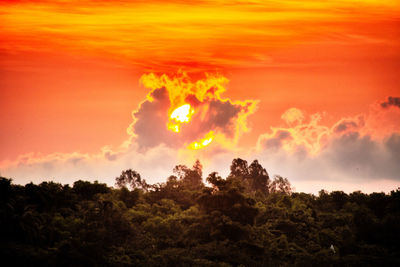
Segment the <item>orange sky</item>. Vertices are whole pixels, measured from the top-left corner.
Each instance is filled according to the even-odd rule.
[[[106,145],[116,148],[129,138],[127,128],[132,122],[132,111],[137,110],[150,91],[138,82],[143,74],[150,73],[174,75],[179,70],[186,71],[193,80],[204,77],[204,73],[221,74],[230,80],[222,97],[234,100],[258,100],[258,110],[247,118],[247,124],[251,130],[243,133],[235,147],[253,149],[262,134],[271,133],[271,127],[285,127],[281,115],[292,106],[303,111],[306,117],[315,113],[323,114],[320,124],[331,127],[343,118],[371,113],[371,106],[386,100],[388,96],[400,96],[400,1],[295,1],[189,1],[120,1],[1,1],[0,6],[0,103],[3,111],[0,115],[1,130],[0,135],[0,161],[5,166],[27,152],[44,155],[55,153],[96,153]],[[377,127],[370,131],[388,131]]]

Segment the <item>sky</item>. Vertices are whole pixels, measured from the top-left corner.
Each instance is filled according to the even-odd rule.
[[[78,179],[97,180],[113,185],[115,178],[125,169],[131,168],[139,172],[149,183],[164,182],[178,163],[192,166],[196,159],[200,159],[206,175],[213,170],[227,176],[232,158],[240,157],[250,162],[257,158],[271,176],[280,175],[289,179],[297,192],[317,193],[320,189],[371,192],[388,192],[400,187],[400,1],[353,0],[315,1],[302,0],[248,1],[156,1],[29,0],[23,1],[9,0],[0,2],[0,148],[0,174],[21,184],[51,180],[71,184]]]

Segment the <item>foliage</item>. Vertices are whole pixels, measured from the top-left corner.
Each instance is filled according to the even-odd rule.
[[[233,159],[230,175],[225,179],[213,171],[206,179],[208,186],[202,183],[202,167],[199,161],[191,168],[179,164],[165,183],[150,185],[134,170],[124,171],[116,180],[116,189],[97,182],[77,181],[72,187],[52,182],[44,182],[38,185],[30,183],[24,186],[13,184],[10,179],[0,177],[0,256],[4,262],[14,266],[318,266],[323,264],[327,266],[400,266],[400,192],[364,194],[358,191],[348,194],[338,191],[329,193],[321,189],[319,196],[293,192],[289,180],[278,175],[271,181],[265,169],[255,160],[249,165],[243,159]]]

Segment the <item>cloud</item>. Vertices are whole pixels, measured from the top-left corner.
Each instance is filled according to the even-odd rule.
[[[159,89],[156,89],[150,94],[151,100],[149,99],[142,103],[137,111],[133,113],[134,121],[130,128],[130,133],[135,136],[135,142],[137,142],[141,148],[155,147],[163,143],[174,144],[174,133],[167,130],[168,112],[170,104],[167,90],[164,87]]]
[[[354,118],[345,118],[337,122],[333,127],[332,131],[337,134],[342,134],[346,132],[351,131],[357,130],[364,126],[365,124],[365,120],[364,116],[361,115]]]
[[[316,189],[319,185],[320,190],[329,184],[333,190],[343,190],[350,188],[357,189],[355,185],[359,185],[359,189],[366,188],[363,183],[377,185],[376,181],[383,181],[387,185],[391,185],[393,190],[400,182],[400,131],[399,126],[393,131],[392,125],[388,123],[387,128],[379,129],[383,131],[388,130],[385,135],[375,135],[376,129],[370,127],[375,125],[370,123],[378,118],[390,117],[383,121],[390,121],[393,113],[383,110],[374,113],[376,107],[372,106],[369,115],[360,115],[341,119],[331,127],[320,125],[315,115],[311,115],[309,121],[292,127],[271,128],[271,132],[264,134],[259,137],[257,149],[251,156],[259,159],[270,172],[287,177],[296,184],[300,185],[299,189],[306,190],[303,186]],[[368,191],[380,190],[380,188],[368,187]]]
[[[288,131],[282,130],[278,130],[277,132],[270,136],[264,136],[264,138],[259,139],[261,140],[260,145],[269,149],[274,150],[280,149],[282,146],[284,141],[293,139],[290,132]]]
[[[352,132],[332,140],[327,148],[322,152],[321,157],[330,165],[345,174],[359,180],[366,179],[391,179],[400,181],[399,170],[400,172],[400,166],[398,163],[400,160],[399,153],[392,153],[400,150],[400,133],[394,133],[382,141],[374,140],[369,135],[362,136],[357,132]]]
[[[73,182],[79,179],[92,181],[97,180],[104,182],[110,185],[114,185],[114,179],[124,170],[130,168],[137,170],[148,182],[154,183],[164,181],[173,168],[179,161],[177,151],[163,145],[152,148],[144,152],[139,152],[139,149],[133,145],[113,151],[108,147],[104,147],[101,152],[93,154],[67,153],[55,153],[47,155],[26,154],[19,157],[16,161],[9,163],[5,166],[1,166],[2,176],[11,177],[16,183],[23,184],[31,182],[37,183],[50,180],[57,182],[73,184]]]
[[[296,108],[290,108],[282,114],[281,118],[288,124],[301,123],[304,119],[304,115],[302,111]]]
[[[399,107],[400,109],[400,97],[395,97],[389,96],[387,101],[381,103],[381,107],[386,108],[391,107],[389,106]]]
[[[176,148],[181,148],[202,138],[211,131],[215,134],[233,143],[235,143],[242,134],[248,130],[247,125],[247,117],[255,112],[257,101],[253,100],[237,101],[222,98],[221,94],[225,92],[225,86],[227,79],[222,76],[213,76],[207,75],[204,79],[200,79],[194,82],[184,73],[181,72],[172,77],[165,75],[158,76],[154,74],[143,75],[142,80],[143,85],[151,90],[146,99],[133,114],[134,119],[129,128],[129,132],[132,136],[132,142],[136,143],[142,149],[146,149],[163,144]],[[177,108],[190,103],[192,111],[189,122],[177,122],[170,118],[171,113]],[[177,127],[175,132],[168,128],[169,123]]]
[[[400,108],[393,107],[391,108],[386,107],[386,108],[379,104],[376,103],[371,105],[369,112],[365,116],[365,125],[359,129],[362,135],[370,135],[374,139],[381,139],[387,138],[392,133],[396,132],[400,132]]]
[[[399,150],[400,152],[399,134],[395,133],[381,142],[372,140],[370,136],[361,136],[356,132],[352,132],[339,137],[334,137],[324,148],[318,155],[314,156],[307,152],[305,148],[301,146],[295,151],[288,151],[283,148],[277,149],[266,148],[248,157],[252,159],[257,158],[268,171],[272,174],[277,174],[288,177],[297,190],[316,193],[319,189],[336,190],[343,190],[349,192],[353,190],[361,190],[369,192],[384,190],[394,190],[400,185],[400,168],[398,163],[400,160]],[[388,186],[382,187],[383,183]]]
[[[174,166],[181,163],[191,165],[198,157],[205,161],[212,155],[219,155],[234,150],[234,146],[241,135],[248,130],[247,125],[247,119],[256,109],[257,101],[252,100],[236,101],[220,97],[225,91],[226,78],[218,75],[214,76],[209,75],[193,82],[185,73],[181,72],[174,76],[149,74],[142,77],[142,82],[150,91],[146,98],[133,113],[133,121],[128,129],[129,137],[123,144],[116,148],[105,146],[97,153],[90,154],[74,153],[56,153],[45,155],[31,153],[23,155],[13,162],[1,162],[1,175],[14,178],[16,183],[26,183],[32,181],[38,183],[44,180],[52,180],[64,183],[72,183],[78,179],[93,180],[97,179],[110,185],[114,185],[114,178],[119,175],[122,170],[131,168],[137,171],[151,183],[165,181]],[[168,124],[171,120],[169,115],[174,109],[187,102],[195,109],[190,121],[181,125],[181,130],[177,133],[168,129]],[[214,136],[212,146],[207,147],[208,151],[190,151],[187,146],[211,131]]]
[[[295,120],[298,123],[294,126],[284,127],[271,127],[271,133],[266,133],[259,136],[257,143],[257,147],[260,149],[271,147],[273,148],[282,147],[286,150],[291,151],[299,151],[305,149],[311,154],[315,154],[319,152],[326,139],[327,135],[329,135],[331,131],[329,127],[318,124],[322,117],[321,113],[311,114],[309,123],[299,123],[299,120]],[[295,109],[290,109],[285,112],[283,118],[287,121],[287,114],[292,112]],[[289,120],[287,124],[293,124],[293,120]],[[303,114],[300,110],[298,114]]]
[[[114,185],[114,178],[120,174],[122,170],[132,168],[139,172],[150,183],[163,182],[177,163],[191,165],[198,157],[206,168],[204,172],[219,171],[224,176],[229,173],[229,166],[232,159],[238,157],[249,160],[258,159],[271,174],[279,174],[288,178],[296,186],[297,190],[316,193],[319,189],[351,190],[362,189],[370,192],[378,190],[394,189],[400,182],[400,109],[385,107],[377,103],[372,105],[368,113],[340,119],[330,126],[321,124],[324,113],[317,113],[306,116],[305,112],[296,108],[289,108],[281,117],[287,126],[271,127],[270,131],[259,136],[256,146],[251,148],[238,146],[238,140],[248,130],[247,121],[249,116],[255,112],[258,102],[254,100],[235,101],[222,96],[226,89],[227,78],[219,75],[206,75],[205,78],[193,81],[185,73],[181,72],[174,76],[149,74],[143,76],[142,82],[150,91],[146,98],[133,113],[133,121],[128,130],[129,138],[117,148],[105,146],[97,153],[92,154],[74,153],[55,153],[48,155],[29,154],[23,155],[13,162],[3,162],[0,167],[1,175],[14,178],[16,183],[40,182],[46,179],[71,184],[78,179],[93,180],[97,179],[110,185]],[[189,121],[179,124],[180,132],[175,132],[168,128],[171,112],[183,104],[190,104],[194,111]],[[211,131],[215,134],[212,143],[204,149],[194,151],[187,148],[188,144],[201,138]],[[389,98],[388,103],[397,103]]]

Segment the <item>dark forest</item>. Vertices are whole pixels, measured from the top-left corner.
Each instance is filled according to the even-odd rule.
[[[38,185],[31,183],[24,186],[11,183],[12,179],[0,178],[0,254],[3,266],[323,266],[400,266],[400,190],[396,189],[388,194],[382,193],[365,194],[359,191],[348,194],[340,191],[329,192],[322,190],[317,195],[294,192],[288,179],[278,176],[270,177],[264,167],[255,160],[250,164],[240,158],[232,160],[229,177],[223,178],[214,172],[203,178],[202,167],[198,160],[192,168],[179,164],[165,183],[149,184],[134,170],[124,170],[116,180],[115,188],[98,182],[76,181],[72,186],[51,182],[43,182]]]

